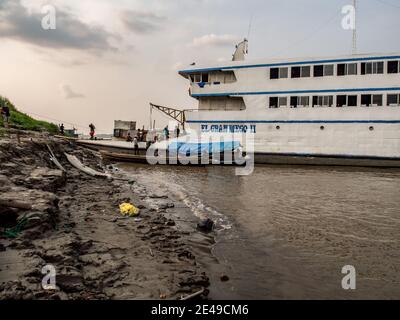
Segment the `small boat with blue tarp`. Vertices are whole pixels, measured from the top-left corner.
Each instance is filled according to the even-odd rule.
[[[219,141],[216,142],[203,139],[192,139],[188,136],[184,136],[179,138],[157,142],[149,147],[146,155],[135,155],[127,153],[103,151],[101,152],[104,158],[121,161],[155,164],[186,165],[208,165],[212,164],[233,165],[243,164],[245,157],[242,151],[242,147],[240,142],[235,140]]]

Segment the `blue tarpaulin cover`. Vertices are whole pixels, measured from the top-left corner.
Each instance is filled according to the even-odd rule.
[[[222,153],[226,151],[232,151],[236,149],[240,146],[240,143],[236,141],[230,141],[228,142],[216,142],[218,143],[212,142],[207,143],[193,142],[188,143],[182,142],[173,142],[169,144],[168,148],[169,152],[173,152],[184,155],[193,155],[191,156],[202,154],[205,152],[209,154],[216,153]]]

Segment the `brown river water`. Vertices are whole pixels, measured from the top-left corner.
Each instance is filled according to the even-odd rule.
[[[121,164],[120,168],[136,178],[139,182],[152,188],[156,187],[189,206],[194,218],[209,217],[216,221],[215,238],[212,253],[216,259],[204,259],[206,267],[211,275],[211,298],[220,299],[400,299],[400,170],[355,168],[319,167],[258,166],[252,175],[238,177],[232,167],[196,167],[148,166]],[[342,268],[347,264],[356,268],[356,290],[346,290],[342,289]],[[229,282],[220,281],[221,274],[229,275]]]

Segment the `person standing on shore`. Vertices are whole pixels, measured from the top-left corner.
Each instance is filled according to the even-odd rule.
[[[8,128],[9,124],[10,112],[9,108],[6,104],[2,107],[1,112],[3,118],[4,126],[4,127]]]
[[[137,155],[139,154],[139,145],[137,136],[135,136],[133,140],[134,146],[134,154]]]
[[[95,127],[92,122],[89,126],[90,130],[90,140],[93,140],[94,139],[95,131],[96,128]]]
[[[164,133],[166,140],[169,140],[169,130],[167,125],[164,129]]]
[[[65,129],[63,124],[61,124],[59,128],[60,130],[60,134],[63,135],[64,135],[64,129]]]
[[[175,129],[174,134],[175,132],[175,137],[178,138],[179,138],[180,132],[179,124]]]

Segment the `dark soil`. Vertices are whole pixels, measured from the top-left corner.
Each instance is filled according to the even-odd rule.
[[[107,172],[98,154],[77,146],[72,142],[40,134],[20,133],[20,143],[14,135],[0,138],[0,299],[176,299],[198,291],[209,285],[209,280],[198,263],[187,241],[187,233],[180,230],[173,220],[166,218],[164,213],[173,207],[167,196],[157,199],[157,209],[141,202],[143,189],[132,182],[113,175],[108,179],[88,176],[74,168],[67,162],[64,152],[75,155],[80,161],[98,171]],[[56,290],[45,290],[42,286],[42,268],[47,265],[53,265],[56,271]],[[129,202],[140,208],[140,215],[136,217],[123,217],[119,211],[119,204]],[[53,151],[66,170],[66,174],[57,168],[51,160],[46,144],[50,145]],[[31,204],[30,209],[14,209],[4,205],[8,200]],[[10,238],[10,229],[15,238]]]

